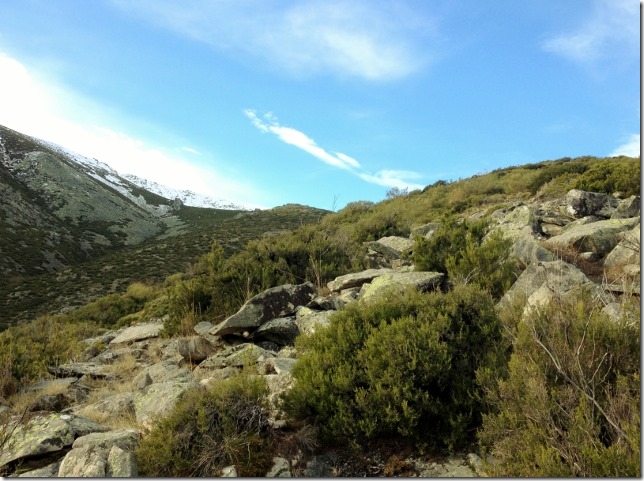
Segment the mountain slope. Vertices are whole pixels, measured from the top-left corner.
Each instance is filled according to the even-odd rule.
[[[319,218],[327,211],[305,207],[290,207],[250,212],[245,208],[223,201],[215,201],[187,191],[177,191],[134,177],[125,178],[103,163],[71,152],[59,146],[30,137],[0,125],[0,273],[5,279],[0,285],[0,323],[27,319],[34,314],[65,308],[72,298],[60,292],[83,293],[72,303],[87,302],[91,297],[113,292],[131,280],[159,279],[184,268],[207,250],[215,237],[234,250],[267,231],[292,228]],[[145,256],[158,258],[152,267],[140,259]],[[102,278],[87,282],[88,269]],[[101,269],[107,265],[116,266],[110,275]],[[219,208],[193,207],[209,203]],[[48,304],[58,298],[55,305]]]

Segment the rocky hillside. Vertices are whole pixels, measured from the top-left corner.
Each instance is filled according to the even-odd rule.
[[[70,152],[61,147],[26,136],[0,125],[0,272],[5,280],[0,285],[0,330],[10,323],[31,319],[38,313],[54,312],[86,303],[101,295],[122,291],[133,281],[159,281],[171,274],[183,270],[208,249],[214,239],[220,240],[230,252],[241,249],[248,240],[279,229],[289,229],[320,218],[326,211],[300,206],[286,206],[265,211],[250,211],[226,202],[197,199],[193,193],[171,191],[137,178],[126,179],[105,164]],[[201,208],[188,205],[196,200],[212,202],[219,208]],[[163,197],[155,192],[179,196],[171,199]]]
[[[547,473],[569,476],[601,472],[588,453],[603,457],[615,476],[639,476],[628,463],[639,458],[639,443],[633,456],[629,452],[632,433],[639,439],[639,428],[627,424],[631,404],[639,402],[639,391],[619,402],[612,400],[636,387],[625,388],[636,362],[639,345],[617,342],[604,340],[622,335],[636,343],[639,333],[640,253],[640,196],[570,189],[556,196],[546,183],[535,188],[540,194],[490,205],[462,206],[469,200],[453,197],[458,211],[468,213],[456,221],[439,216],[402,227],[388,208],[421,203],[421,193],[375,206],[364,204],[350,206],[314,228],[255,244],[253,266],[289,258],[281,266],[325,282],[295,282],[263,288],[222,319],[217,318],[218,307],[205,303],[187,330],[168,338],[168,328],[180,321],[171,310],[161,310],[154,320],[113,329],[82,341],[83,350],[76,358],[49,365],[47,377],[29,385],[5,407],[5,440],[0,456],[0,471],[27,476],[250,476],[470,476]],[[316,432],[332,437],[337,414],[385,420],[394,413],[401,422],[425,401],[410,397],[377,413],[377,402],[360,405],[374,386],[384,387],[374,399],[396,394],[399,383],[425,379],[421,384],[404,384],[403,396],[425,391],[430,399],[446,385],[441,412],[426,413],[420,434],[429,437],[457,406],[451,396],[465,382],[474,382],[474,370],[462,360],[477,346],[457,345],[482,316],[466,317],[478,309],[493,317],[480,302],[497,292],[494,302],[504,330],[492,319],[472,336],[481,347],[492,334],[505,364],[496,366],[492,378],[508,380],[494,397],[498,411],[515,401],[521,409],[509,417],[487,418],[482,429],[497,441],[488,451],[471,440],[447,457],[444,451],[422,450],[398,436],[415,428],[369,437],[374,428],[366,425],[358,451],[318,442]],[[232,266],[244,266],[240,256],[228,266],[214,251],[182,286],[205,282],[214,289],[234,281]],[[332,248],[363,229],[378,236],[362,235],[351,272],[325,278],[319,272],[328,251],[339,266],[343,259]],[[413,327],[411,338],[402,335],[417,309],[399,318],[392,313],[406,302],[428,302],[438,310],[453,297],[459,301],[439,315]],[[236,404],[235,412],[209,411],[218,399],[236,403],[257,378],[267,391],[252,404]],[[414,356],[415,339],[425,335],[432,340],[451,339],[423,356],[433,356],[426,371],[405,371],[423,360]],[[550,435],[532,434],[526,447],[517,440],[501,445],[501,433],[553,427]],[[465,322],[436,336],[423,327],[462,315]],[[366,226],[352,219],[353,230],[332,230],[333,223],[357,214],[374,216]],[[314,232],[323,232],[328,244],[311,248],[304,258],[295,256],[300,238],[315,247]],[[556,409],[539,423],[517,424],[511,429],[501,423],[520,420],[527,405],[533,417]],[[245,429],[220,439],[218,420],[228,416]],[[359,385],[346,380],[348,366],[367,360],[381,367],[363,366]],[[570,307],[560,323],[578,316],[581,324],[559,329],[553,320]],[[294,416],[299,398],[317,428]],[[208,419],[208,438],[193,421],[198,413]],[[231,447],[239,436],[247,436],[243,457]],[[460,361],[457,379],[439,377]],[[533,443],[542,458],[533,466],[529,458]],[[491,362],[489,345],[482,358],[472,357],[470,362]],[[522,382],[517,392],[533,397],[503,398]],[[295,390],[289,407],[280,403],[283,394]],[[573,428],[583,422],[598,422],[581,433]],[[565,445],[565,456],[542,457]],[[584,443],[602,425],[603,438]],[[316,401],[334,403],[329,415]],[[209,457],[200,457],[197,444],[203,442]],[[343,414],[342,398],[348,396],[352,404]],[[596,403],[593,416],[586,413],[587,402]],[[568,456],[580,456],[567,471]],[[298,258],[310,269],[295,270]],[[356,428],[344,425],[349,436],[356,436]],[[360,335],[367,319],[375,325]],[[452,346],[459,356],[442,356]],[[375,312],[389,312],[376,324]],[[521,363],[540,362],[516,372]],[[448,366],[432,375],[432,365]],[[340,354],[355,357],[343,365]],[[198,405],[200,396],[210,396],[208,403]],[[511,453],[512,445],[522,450],[521,456]],[[381,373],[399,373],[383,381]],[[162,447],[172,445],[176,455]],[[561,445],[547,444],[556,437]],[[507,284],[495,291],[497,281]],[[569,426],[566,415],[576,420]]]

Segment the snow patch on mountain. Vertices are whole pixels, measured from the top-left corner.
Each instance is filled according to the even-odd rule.
[[[222,199],[217,199],[187,190],[181,190],[162,185],[130,174],[120,174],[108,165],[95,159],[84,156],[54,143],[31,137],[36,142],[48,148],[64,155],[85,168],[86,172],[95,179],[113,188],[142,207],[151,208],[161,215],[166,214],[169,206],[151,206],[145,202],[142,196],[136,196],[132,194],[132,185],[149,191],[171,201],[179,198],[186,206],[232,210],[254,210],[256,206],[235,203]]]

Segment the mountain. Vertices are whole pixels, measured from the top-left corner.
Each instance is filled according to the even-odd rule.
[[[220,200],[214,200],[189,191],[178,191],[132,176],[123,176],[105,164],[72,152],[60,146],[22,134],[0,125],[0,272],[5,280],[0,285],[0,326],[10,321],[25,319],[36,313],[65,308],[69,302],[86,302],[92,297],[119,290],[134,280],[160,279],[184,268],[210,248],[214,239],[219,239],[229,251],[242,248],[244,243],[269,231],[294,228],[306,222],[320,218],[326,211],[300,206],[287,206],[262,211]],[[100,279],[88,277],[88,272],[95,272]],[[69,289],[69,296],[60,294]],[[146,261],[156,259],[153,265]]]

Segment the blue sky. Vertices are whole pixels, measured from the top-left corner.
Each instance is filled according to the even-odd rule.
[[[134,0],[1,0],[0,5],[0,123],[106,162],[121,173],[131,173],[164,184],[255,206],[270,207],[292,202],[336,210],[355,200],[381,201],[391,187],[417,189],[441,179],[453,180],[507,166],[582,155],[640,155],[640,4],[633,0],[341,0]]]

